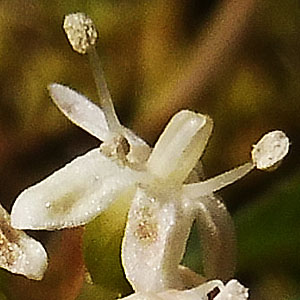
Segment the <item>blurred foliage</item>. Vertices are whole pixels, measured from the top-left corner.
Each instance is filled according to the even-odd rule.
[[[0,294],[0,299],[3,300],[7,300],[7,299],[3,293],[1,291]]]
[[[91,299],[87,295],[92,288],[92,296],[95,289],[105,291],[99,299],[107,299],[107,297],[114,299],[121,295],[128,295],[132,290],[125,278],[121,263],[121,246],[124,229],[124,225],[126,221],[127,212],[129,209],[130,201],[133,196],[133,191],[131,191],[113,203],[109,210],[106,211],[93,221],[85,226],[84,243],[84,251],[86,266],[91,275],[92,286],[87,285],[83,291],[84,299]]]
[[[239,259],[240,273],[251,273],[251,277],[246,274],[253,283],[251,285],[253,294],[258,294],[256,299],[264,299],[268,297],[270,299],[292,299],[300,296],[300,262],[299,258],[300,250],[300,224],[299,220],[300,210],[299,200],[300,201],[300,174],[299,172],[292,177],[287,178],[278,183],[273,189],[263,192],[261,196],[252,203],[243,207],[235,216],[238,239]],[[265,286],[260,286],[261,281],[265,283]],[[276,268],[274,268],[274,261],[276,261]]]
[[[236,216],[239,250],[238,278],[251,289],[253,299],[300,299],[299,287],[300,269],[299,265],[300,193],[299,188],[300,104],[300,5],[298,0],[183,1],[175,0],[138,1],[134,0],[44,1],[1,0],[0,7],[0,201],[9,210],[16,196],[26,187],[40,180],[78,155],[97,145],[97,141],[67,121],[49,100],[46,87],[51,82],[60,82],[71,86],[96,101],[96,92],[87,59],[72,51],[61,28],[63,15],[76,11],[84,11],[94,19],[100,34],[98,47],[108,83],[121,120],[153,145],[170,116],[183,107],[208,114],[214,119],[215,129],[204,158],[205,169],[208,176],[236,166],[249,158],[250,146],[271,129],[283,129],[292,141],[290,154],[277,171],[270,174],[256,172],[221,193],[231,212]],[[74,299],[84,281],[81,246],[81,233],[68,231],[55,233],[35,232],[31,234],[46,245],[52,265],[42,282],[34,282],[0,271],[0,299],[17,299],[41,299],[46,294],[48,299]],[[125,215],[120,216],[115,212],[123,212],[120,204],[87,226],[84,245],[87,266],[94,280],[94,285],[85,284],[79,299],[105,299],[129,292],[120,267],[119,247]],[[201,267],[191,243],[190,255],[194,254],[196,259],[186,258],[196,268]],[[110,281],[111,287],[105,279],[107,275]],[[111,265],[115,271],[106,268]]]

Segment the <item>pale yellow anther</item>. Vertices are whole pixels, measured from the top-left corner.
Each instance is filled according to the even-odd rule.
[[[98,35],[96,28],[93,22],[86,14],[82,13],[73,13],[65,16],[63,27],[70,43],[72,47],[75,51],[79,53],[84,54],[88,51],[88,49],[94,46],[96,42]]]
[[[257,169],[266,170],[272,168],[278,164],[287,154],[289,150],[289,140],[285,133],[279,130],[277,130],[268,133],[262,137],[258,143],[253,146],[252,155],[252,159],[257,168]]]

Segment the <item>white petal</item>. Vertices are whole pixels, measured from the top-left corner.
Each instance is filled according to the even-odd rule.
[[[175,192],[171,189],[161,193],[154,189],[147,190],[140,188],[137,191],[128,215],[128,220],[123,241],[122,250],[122,262],[125,272],[127,278],[133,287],[135,291],[152,292],[156,292],[172,288],[181,289],[185,287],[178,268],[183,256],[193,219],[190,213],[183,213],[180,201],[176,201],[181,195]]]
[[[77,158],[41,182],[27,189],[20,194],[13,207],[11,216],[12,222],[12,226],[19,229],[44,229],[51,230],[82,225],[88,222],[94,218],[102,211],[108,207],[111,202],[121,195],[129,190],[136,181],[140,174],[126,167],[120,166],[114,161],[103,155],[98,148],[96,148]]]
[[[209,279],[216,278],[227,280],[234,274],[236,258],[236,244],[234,227],[232,219],[224,204],[219,197],[211,194],[210,196],[202,197],[192,200],[192,205],[194,205],[197,215],[196,222],[200,234],[201,244],[203,248],[203,258],[204,276]]]
[[[47,267],[47,255],[45,250],[41,244],[27,235],[22,231],[12,228],[10,222],[10,218],[8,214],[0,204],[0,267],[4,268],[13,273],[21,274],[31,279],[41,280]]]
[[[148,165],[149,171],[159,177],[182,183],[186,179],[188,175],[195,166],[202,154],[212,131],[213,123],[211,119],[207,116],[184,110],[176,114],[170,121],[158,140],[148,161]]]
[[[48,86],[50,95],[54,102],[58,107],[72,122],[100,140],[103,141],[107,140],[111,138],[111,134],[108,127],[107,121],[105,117],[104,112],[96,105],[86,97],[73,90],[68,87],[55,83]]]

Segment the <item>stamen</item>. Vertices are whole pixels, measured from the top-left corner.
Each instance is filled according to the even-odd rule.
[[[243,165],[231,170],[204,181],[198,183],[188,184],[184,186],[184,194],[191,198],[196,198],[211,194],[238,180],[254,169],[255,165],[251,162],[248,162]]]
[[[65,16],[65,18],[63,27],[65,31],[69,41],[73,49],[77,52],[81,54],[88,54],[88,56],[93,73],[101,106],[105,114],[110,131],[113,132],[119,133],[121,126],[115,112],[110,93],[108,89],[107,85],[101,65],[99,57],[96,51],[95,45],[98,35],[96,28],[92,20],[88,16],[83,13],[76,13]]]
[[[255,168],[262,170],[268,170],[272,169],[287,155],[289,148],[289,140],[283,131],[276,130],[268,133],[262,137],[256,145],[254,145],[251,153],[252,157],[252,162],[245,163],[245,164],[232,170],[226,172],[215,177],[199,183],[188,184],[184,186],[184,191],[190,198],[195,198],[211,194],[238,180]]]

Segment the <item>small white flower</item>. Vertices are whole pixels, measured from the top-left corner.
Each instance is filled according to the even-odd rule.
[[[171,289],[183,290],[200,284],[204,280],[188,269],[180,266],[191,227],[195,219],[198,221],[204,247],[204,269],[206,278],[228,279],[232,276],[234,260],[234,232],[231,218],[224,205],[213,193],[234,182],[256,167],[266,170],[278,163],[287,153],[289,144],[288,139],[283,132],[276,131],[267,135],[254,147],[251,160],[239,167],[208,180],[191,183],[192,177],[197,178],[197,166],[212,131],[213,123],[210,117],[187,110],[180,111],[173,117],[152,149],[140,138],[120,123],[116,116],[97,56],[94,45],[89,45],[87,53],[91,60],[99,94],[101,98],[101,109],[82,95],[69,88],[59,84],[53,84],[49,86],[50,95],[62,112],[73,122],[103,142],[100,147],[92,150],[76,159],[41,182],[29,188],[20,194],[12,209],[12,226],[19,229],[43,229],[52,230],[82,225],[94,219],[114,201],[125,195],[131,203],[122,249],[122,261],[127,278],[136,292],[147,292],[156,294]],[[185,300],[191,291],[181,292]],[[194,292],[201,291],[202,284]]]
[[[21,274],[30,279],[41,280],[47,267],[47,255],[45,250],[41,244],[20,230],[14,229],[10,223],[10,216],[0,204],[0,267],[6,269],[12,273]]]

